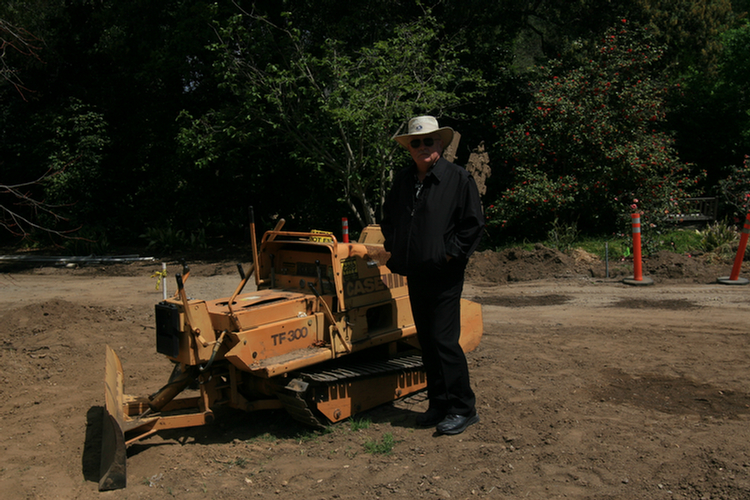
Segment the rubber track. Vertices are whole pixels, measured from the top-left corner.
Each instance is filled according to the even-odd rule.
[[[301,392],[285,388],[276,394],[288,413],[296,420],[308,426],[319,428],[323,428],[331,424],[325,419],[321,420],[308,402],[313,397],[308,397],[313,386],[317,389],[330,384],[336,384],[346,380],[364,377],[382,376],[405,371],[412,371],[422,369],[421,355],[416,354],[380,361],[358,362],[345,362],[340,366],[333,368],[321,368],[317,370],[307,370],[297,373],[297,378],[310,384],[306,390]]]
[[[322,383],[336,382],[347,379],[365,376],[370,376],[394,373],[403,370],[412,370],[422,367],[421,355],[415,354],[381,361],[361,362],[342,362],[341,366],[330,369],[308,370],[299,372],[299,375],[306,381]]]

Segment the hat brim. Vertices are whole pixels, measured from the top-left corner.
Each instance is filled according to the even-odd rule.
[[[454,134],[452,127],[442,127],[438,129],[419,134],[406,134],[393,137],[393,139],[407,149],[410,141],[414,138],[424,136],[430,135],[437,132],[440,135],[442,144],[444,149],[452,142]]]

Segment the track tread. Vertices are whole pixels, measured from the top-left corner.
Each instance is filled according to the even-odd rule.
[[[358,362],[354,361],[344,362],[341,366],[334,368],[328,367],[297,372],[298,379],[304,383],[299,386],[314,385],[319,388],[328,384],[337,384],[345,380],[376,376],[390,375],[396,372],[422,370],[421,354],[412,354],[380,361]],[[305,425],[320,429],[327,427],[331,423],[322,417],[318,417],[309,400],[310,390],[290,389],[291,385],[276,394],[292,418]]]

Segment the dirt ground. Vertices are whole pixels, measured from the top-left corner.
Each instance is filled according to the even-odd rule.
[[[105,345],[113,346],[124,363],[126,393],[142,395],[158,389],[170,374],[170,364],[155,352],[153,305],[162,298],[152,274],[161,268],[158,262],[72,268],[44,267],[0,270],[0,433],[0,495],[6,499],[258,498],[363,499],[390,498],[491,499],[750,499],[750,348],[748,341],[750,287],[716,284],[717,277],[729,275],[731,263],[707,265],[705,258],[662,253],[644,260],[644,276],[655,281],[650,287],[624,284],[622,279],[632,273],[631,262],[604,263],[580,251],[568,256],[541,246],[533,251],[510,250],[477,254],[470,264],[464,296],[482,303],[485,329],[481,345],[468,355],[482,421],[459,436],[435,436],[432,429],[416,428],[413,417],[426,407],[421,395],[367,412],[371,426],[356,430],[348,421],[325,432],[310,432],[278,410],[251,414],[227,411],[211,426],[163,433],[128,448],[128,488],[101,494],[97,491]],[[233,262],[194,263],[186,288],[192,297],[213,298],[231,295],[238,280]],[[389,454],[370,453],[365,443],[382,443],[391,435],[396,442]],[[180,268],[171,261],[170,278]]]

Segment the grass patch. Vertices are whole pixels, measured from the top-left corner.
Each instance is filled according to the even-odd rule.
[[[397,442],[391,433],[385,433],[379,441],[372,439],[368,439],[364,444],[365,451],[371,454],[382,454],[387,455],[391,453]]]
[[[351,430],[354,431],[369,429],[372,423],[370,419],[364,418],[358,419],[352,419],[350,425]]]
[[[316,441],[323,435],[330,434],[335,431],[335,426],[329,426],[322,429],[308,429],[300,431],[293,436],[293,439],[299,444],[307,443]]]
[[[561,238],[559,234],[571,235],[559,230],[550,232],[551,238],[540,242],[545,247],[558,249],[567,253],[574,249],[581,249],[604,260],[608,251],[610,261],[632,256],[632,235],[592,236],[578,236],[573,240]],[[684,229],[675,228],[664,231],[658,231],[654,229],[646,229],[642,234],[642,253],[646,255],[665,250],[680,254],[684,254],[702,251],[711,251],[706,249],[706,230]],[[511,248],[518,248],[528,251],[533,251],[537,243],[525,240],[521,242],[512,242],[494,250],[499,252]],[[713,228],[712,233],[708,238],[723,239],[727,231],[723,227]]]
[[[693,229],[674,229],[663,232],[653,230],[645,231],[642,235],[642,251],[644,255],[652,254],[664,250],[680,254],[686,254],[702,250],[701,245],[701,236]],[[604,260],[608,249],[610,261],[632,256],[632,239],[629,235],[609,238],[598,237],[590,237],[579,240],[574,246],[595,255]]]
[[[250,443],[259,442],[273,442],[278,440],[280,438],[269,432],[265,432],[265,433],[250,439],[246,441]]]
[[[676,230],[666,233],[665,237],[676,253],[688,253],[693,252],[701,248],[701,235],[695,230]]]

